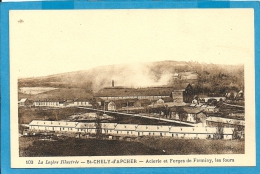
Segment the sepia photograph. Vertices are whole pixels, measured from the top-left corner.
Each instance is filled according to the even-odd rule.
[[[255,166],[255,148],[254,47],[254,11],[249,9],[125,9],[121,10],[64,10],[60,11],[14,10],[10,11],[10,52],[11,144],[11,163],[14,168],[91,167],[177,167],[200,166]]]

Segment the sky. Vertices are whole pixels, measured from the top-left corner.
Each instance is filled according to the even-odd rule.
[[[100,66],[116,64],[124,64],[140,62],[148,62],[168,60],[185,61],[195,61],[208,63],[229,64],[242,64],[254,58],[254,18],[253,9],[208,9],[150,10],[144,9],[142,10],[65,10],[60,11],[36,10],[10,11],[10,57],[11,71],[16,71],[18,77],[34,77],[88,69]]]

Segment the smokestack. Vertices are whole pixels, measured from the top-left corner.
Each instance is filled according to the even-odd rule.
[[[112,80],[112,87],[114,87],[114,80]]]

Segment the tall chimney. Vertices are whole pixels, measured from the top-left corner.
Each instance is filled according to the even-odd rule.
[[[112,87],[114,87],[114,80],[112,80]]]

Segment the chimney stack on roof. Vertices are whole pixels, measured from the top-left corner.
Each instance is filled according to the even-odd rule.
[[[114,80],[112,80],[112,87],[114,87]]]

